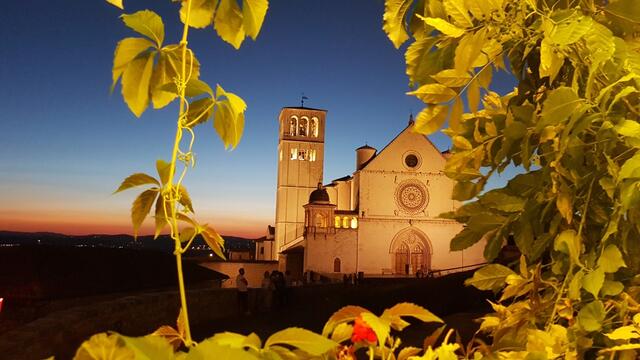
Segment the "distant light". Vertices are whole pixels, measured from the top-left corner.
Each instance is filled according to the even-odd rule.
[[[213,257],[213,253],[209,253],[209,257]]]

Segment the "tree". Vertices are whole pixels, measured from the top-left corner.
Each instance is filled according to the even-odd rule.
[[[621,356],[635,357],[640,321],[636,275],[640,267],[640,52],[640,6],[633,0],[602,1],[590,0],[386,0],[383,28],[396,48],[411,38],[405,57],[411,90],[408,94],[419,98],[427,105],[416,118],[415,130],[427,134],[440,129],[448,120],[448,127],[442,131],[452,138],[453,150],[446,166],[445,174],[456,181],[453,198],[467,202],[455,212],[442,215],[466,223],[466,228],[451,241],[451,250],[462,250],[483,239],[487,241],[484,254],[488,261],[494,261],[510,235],[522,254],[517,273],[502,265],[490,265],[478,271],[467,283],[482,289],[502,290],[501,304],[494,304],[495,313],[486,316],[480,328],[492,336],[493,344],[486,351],[500,351],[517,359],[538,351],[548,357],[582,357],[593,347],[601,348],[600,354],[621,351]],[[517,78],[517,87],[509,94],[499,95],[491,90],[492,71],[507,71]],[[483,191],[489,177],[511,165],[523,168],[524,173],[511,179],[504,188]]]

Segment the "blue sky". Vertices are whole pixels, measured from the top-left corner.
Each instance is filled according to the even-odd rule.
[[[4,2],[0,8],[0,108],[0,194],[4,200],[0,205],[0,229],[78,233],[130,232],[129,207],[136,192],[110,195],[123,178],[134,172],[154,173],[155,159],[169,158],[178,108],[175,104],[159,111],[146,111],[139,120],[126,108],[118,87],[110,96],[111,68],[114,48],[119,39],[135,35],[117,17],[123,12],[103,1],[47,1],[25,0]],[[354,149],[366,143],[380,149],[407,125],[409,114],[421,111],[421,102],[404,94],[409,90],[404,64],[404,47],[397,51],[381,30],[383,0],[316,1],[310,0],[272,0],[260,35],[256,43],[248,39],[238,52],[219,39],[212,28],[192,31],[189,43],[202,65],[201,79],[242,96],[248,105],[244,138],[236,150],[226,152],[210,123],[198,128],[194,149],[198,164],[187,176],[185,183],[191,193],[198,218],[215,226],[223,233],[259,237],[274,218],[277,155],[278,113],[283,106],[298,106],[302,92],[309,97],[306,106],[328,109],[325,150],[325,182],[352,173],[355,160]],[[145,1],[125,0],[125,14],[149,7],[164,18],[167,44],[178,42],[181,29],[177,14],[178,4],[167,0]],[[505,92],[513,83],[505,76],[496,76],[496,91]],[[440,133],[429,137],[442,150],[449,147],[448,139]]]

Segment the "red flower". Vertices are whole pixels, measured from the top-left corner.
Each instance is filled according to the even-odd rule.
[[[377,342],[377,338],[375,333],[371,327],[363,320],[361,316],[358,316],[355,320],[354,326],[352,334],[351,341],[354,343],[360,342],[375,343]]]

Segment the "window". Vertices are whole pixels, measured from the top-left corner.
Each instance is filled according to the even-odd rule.
[[[321,228],[325,228],[326,226],[325,217],[321,214],[317,213],[315,216],[314,226],[317,227]]]
[[[307,160],[307,150],[303,149],[300,149],[298,152],[298,160]]]
[[[410,154],[405,157],[405,163],[408,167],[413,168],[417,166],[418,164],[418,160],[417,156],[413,154]]]
[[[308,118],[304,117],[302,117],[299,122],[298,131],[298,135],[301,136],[307,136],[308,132]]]
[[[297,132],[298,123],[298,119],[295,115],[290,118],[289,135],[294,136],[296,136]]]
[[[263,255],[264,255],[264,247],[261,247],[260,250],[260,254]]]
[[[310,136],[313,137],[318,137],[318,118],[314,117],[311,119],[310,126]]]
[[[341,226],[341,217],[339,216],[335,216],[335,218],[334,222],[335,228],[340,228]]]
[[[309,150],[309,161],[316,161],[316,150]]]
[[[358,226],[358,221],[356,217],[354,217],[351,219],[350,226],[352,229],[356,229]]]
[[[334,260],[334,264],[333,268],[334,272],[338,272],[337,273],[341,272],[341,262],[339,258],[335,258]]]
[[[291,160],[297,160],[298,156],[298,150],[296,148],[292,148],[291,150],[290,157]]]
[[[345,216],[345,217],[342,218],[342,226],[343,228],[347,228],[347,230],[350,226],[350,222],[349,218]]]

